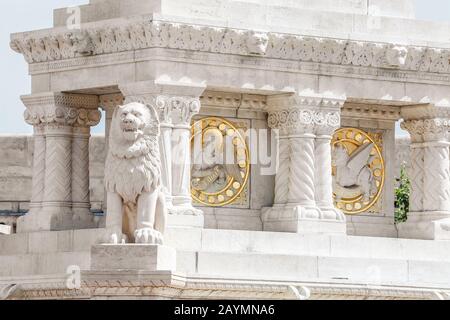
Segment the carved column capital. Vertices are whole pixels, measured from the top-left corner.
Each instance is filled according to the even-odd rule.
[[[401,115],[404,120],[400,127],[410,133],[412,141],[415,144],[425,142],[448,142],[450,127],[450,109],[446,106],[439,106],[431,104],[407,106],[401,109]]]
[[[41,93],[39,94],[29,95],[21,97],[22,101],[27,108],[24,113],[24,118],[27,123],[34,126],[42,125],[79,126],[94,126],[98,124],[102,115],[98,110],[99,103],[97,96],[91,95],[70,94],[58,93]]]
[[[196,84],[158,81],[152,80],[121,85],[120,88],[126,99],[125,103],[132,102],[139,102],[145,104],[152,105],[158,113],[162,125],[181,124],[189,126],[193,116],[200,111],[200,97],[206,88],[206,85]]]
[[[340,127],[341,118],[340,111],[345,101],[344,98],[309,95],[304,95],[289,94],[287,95],[281,95],[268,98],[268,107],[269,117],[268,122],[270,128],[280,130],[283,135],[300,134],[331,135],[333,132]]]
[[[412,143],[418,143],[423,142],[424,125],[424,121],[422,120],[410,120],[406,121],[403,121],[400,125],[402,129],[406,131],[410,134]]]
[[[428,142],[448,141],[449,136],[450,124],[450,119],[444,118],[435,118],[431,119],[408,120],[401,123],[401,128],[409,132],[413,143]]]

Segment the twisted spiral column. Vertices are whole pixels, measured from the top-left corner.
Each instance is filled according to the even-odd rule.
[[[292,137],[289,139],[290,147],[290,163],[289,186],[288,203],[292,205],[309,206],[315,206],[315,169],[314,142],[315,136],[312,134],[306,134],[296,137]]]
[[[316,166],[315,170],[316,186],[316,192],[315,196],[317,204],[320,208],[333,208],[334,204],[333,203],[332,177],[331,160],[331,142],[332,136],[327,136],[326,135],[317,137],[316,142],[315,157],[316,161],[315,162]]]
[[[450,161],[449,154],[449,144],[446,142],[436,142],[432,143],[428,143],[424,150],[424,190],[423,211],[450,211],[450,184],[449,161]]]
[[[288,183],[285,183],[289,180],[290,170],[290,165],[289,161],[290,157],[289,144],[289,139],[286,137],[277,137],[279,148],[279,155],[278,159],[279,163],[278,169],[275,178],[275,205],[283,205],[287,203],[288,199],[289,187]]]

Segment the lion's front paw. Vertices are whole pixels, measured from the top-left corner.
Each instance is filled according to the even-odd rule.
[[[149,228],[142,228],[144,229],[140,229],[135,232],[135,242],[139,244],[149,244],[162,245],[163,243],[163,235],[159,232],[153,229]]]

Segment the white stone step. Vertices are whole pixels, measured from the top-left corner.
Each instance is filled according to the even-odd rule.
[[[90,251],[90,247],[100,241],[105,237],[106,229],[88,229],[84,230],[63,231],[53,232],[41,232],[6,235],[0,235],[0,256],[7,255],[43,254],[50,253],[67,252]]]
[[[187,251],[223,252],[228,253],[257,253],[336,257],[416,260],[431,261],[450,261],[450,241],[433,241],[385,238],[317,235],[303,235],[288,233],[279,233],[244,231],[175,229],[170,229],[166,237],[167,245],[175,247],[180,250]]]
[[[85,252],[72,252],[62,253],[40,254],[10,255],[0,256],[0,277],[15,277],[24,276],[43,275],[66,274],[68,269],[68,267],[75,266],[83,270],[88,270],[90,267],[90,251]]]
[[[248,253],[197,252],[199,253],[185,252],[178,254],[178,270],[193,275],[222,278],[245,279],[257,279],[306,282],[310,281],[324,282],[334,280],[339,280],[371,284],[384,284],[417,285],[450,288],[450,262],[382,259],[329,257]]]
[[[254,231],[210,230],[175,228],[169,228],[166,237],[166,244],[182,251],[195,251],[241,253],[260,253],[290,255],[306,255],[334,257],[393,259],[433,261],[450,261],[450,241],[431,241],[387,238],[315,235],[303,235],[287,233],[258,232]],[[81,230],[54,232],[41,232],[28,234],[0,235],[0,256],[34,254],[41,254],[88,251],[92,245],[97,244],[104,238],[106,233],[105,229],[92,229],[90,230]]]

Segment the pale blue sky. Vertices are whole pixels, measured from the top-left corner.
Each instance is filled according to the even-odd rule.
[[[15,53],[9,48],[9,37],[10,33],[32,30],[51,27],[52,19],[52,11],[54,8],[71,6],[88,3],[89,0],[3,0],[0,3],[0,90],[2,98],[0,102],[0,134],[9,133],[31,133],[31,127],[25,124],[23,120],[23,112],[24,108],[19,99],[19,95],[30,93],[30,81],[27,75],[27,66],[22,56]],[[450,1],[446,0],[415,0],[417,7],[417,18],[427,20],[450,21]],[[101,132],[101,127],[96,130]]]

